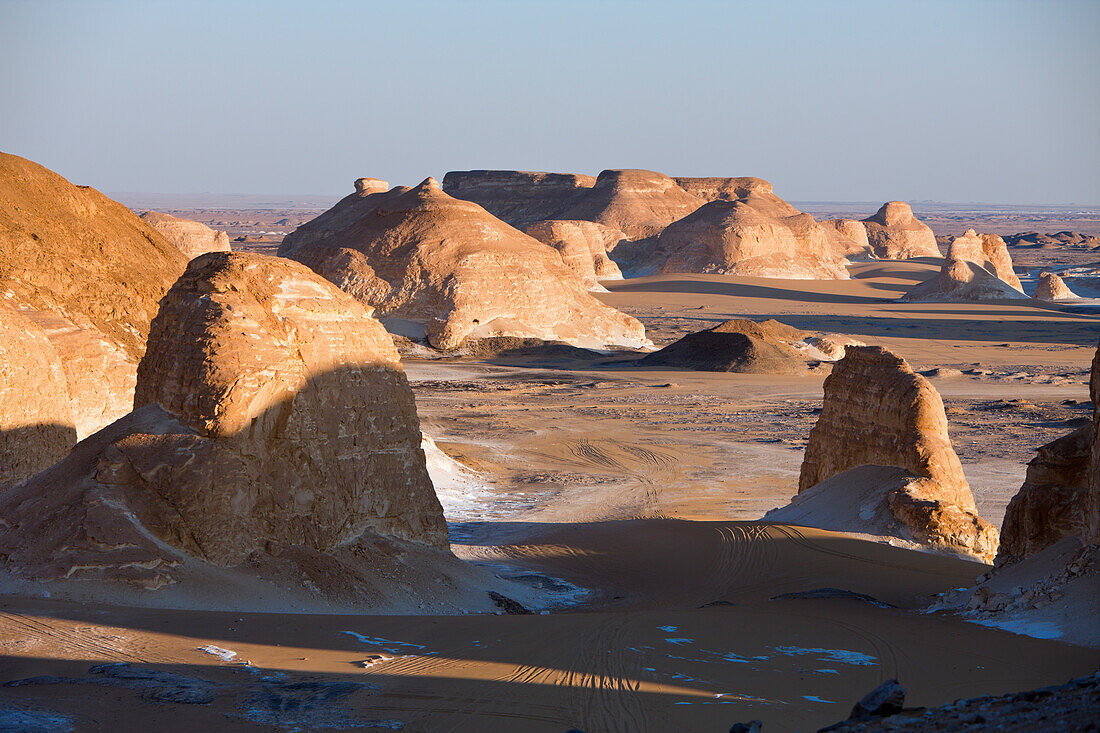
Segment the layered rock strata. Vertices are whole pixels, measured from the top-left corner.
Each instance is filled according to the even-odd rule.
[[[154,228],[181,251],[189,260],[208,252],[226,252],[231,250],[230,240],[226,232],[213,229],[199,222],[172,216],[168,214],[152,211],[141,214],[141,219]]]
[[[326,213],[299,228],[283,241],[278,254],[303,262],[367,305],[371,305],[391,328],[425,336],[431,345],[444,351],[456,349],[468,339],[504,336],[558,341],[585,348],[639,347],[647,344],[641,323],[599,302],[588,293],[585,283],[564,264],[558,251],[500,221],[476,204],[449,196],[430,178],[413,188],[399,187],[385,193],[351,194]]]
[[[575,272],[589,289],[598,289],[600,279],[622,279],[622,274],[617,264],[608,257],[608,251],[625,238],[621,231],[595,223],[579,220],[547,220],[528,225],[526,233],[537,240],[558,250],[565,265]]]
[[[542,220],[566,218],[561,215],[581,195],[595,184],[597,178],[586,175],[500,170],[449,171],[443,178],[442,187],[451,196],[476,203],[498,218],[517,228]]]
[[[909,205],[901,201],[891,201],[883,205],[874,215],[863,220],[869,243],[873,250],[875,256],[881,259],[904,259],[918,257],[941,257],[933,231],[926,225],[914,216]]]

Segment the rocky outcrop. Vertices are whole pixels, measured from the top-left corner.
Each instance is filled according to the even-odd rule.
[[[199,222],[175,217],[168,214],[152,211],[141,214],[141,219],[154,228],[181,251],[189,260],[208,252],[231,251],[230,239],[226,232],[213,229]]]
[[[73,417],[79,436],[88,435],[131,409],[137,364],[145,350],[146,337],[160,300],[186,266],[186,256],[128,209],[89,187],[75,186],[53,172],[17,156],[0,154],[0,299],[42,329],[62,362],[73,405]]]
[[[374,193],[383,193],[389,190],[389,186],[388,182],[380,179],[367,177],[361,177],[354,182],[354,188],[357,194],[368,195]]]
[[[60,359],[43,331],[16,311],[0,305],[0,491],[26,479],[63,458],[76,443],[76,433],[68,387]]]
[[[752,194],[765,196],[773,193],[772,184],[764,179],[752,177],[674,177],[676,184],[689,193],[705,201],[723,200],[732,201],[746,198]]]
[[[965,260],[976,263],[1018,291],[1023,292],[1019,278],[1014,272],[1011,259],[1005,241],[999,236],[990,234],[978,235],[973,229],[969,229],[961,236],[952,238],[948,248],[947,259]]]
[[[608,251],[624,238],[622,232],[596,223],[579,220],[547,220],[528,225],[526,233],[537,240],[558,250],[565,265],[575,272],[590,290],[599,288],[598,279],[622,279],[622,274],[617,264],[608,257]]]
[[[686,216],[700,207],[706,201],[681,189],[671,177],[648,170],[602,170],[591,188],[584,192],[559,218],[593,221],[622,231],[630,241],[658,235],[668,225]]]
[[[940,270],[931,278],[914,286],[901,297],[902,301],[921,302],[1001,300],[1006,299],[1029,299],[1024,293],[996,276],[980,265],[967,259],[946,258]]]
[[[595,177],[584,175],[521,171],[493,170],[450,171],[443,177],[442,188],[451,196],[476,203],[498,218],[516,227],[523,227],[536,221],[565,218],[561,215],[578,197],[595,184]]]
[[[840,493],[846,489],[841,474],[863,467],[892,467],[901,471],[890,477],[887,490],[869,497],[860,513],[870,515],[886,507],[902,531],[902,538],[991,561],[997,548],[997,531],[977,515],[974,501],[958,458],[951,445],[942,401],[930,381],[915,373],[903,359],[880,347],[850,347],[825,381],[823,410],[810,435],[799,477],[799,493],[823,494],[818,486],[831,478],[830,492]],[[850,518],[849,531],[861,531],[859,515]]]
[[[637,365],[647,367],[668,367],[703,371],[784,374],[805,374],[807,369],[806,361],[793,344],[802,342],[809,334],[772,319],[758,323],[745,319],[733,319],[710,329],[693,333],[639,360]]]
[[[1047,271],[1040,273],[1034,297],[1039,300],[1050,302],[1060,300],[1075,299],[1078,297],[1065,283],[1057,274]]]
[[[560,253],[499,220],[478,205],[449,196],[430,178],[414,188],[398,187],[386,193],[349,195],[328,211],[285,237],[278,254],[303,262],[369,306],[394,330],[408,329],[415,336],[425,336],[431,345],[444,351],[456,349],[467,339],[512,336],[562,342],[581,347],[639,347],[647,344],[641,323],[595,300],[574,272],[564,265]]]
[[[873,251],[868,240],[867,231],[863,222],[851,219],[833,219],[831,220],[823,220],[821,224],[832,241],[834,253],[851,258],[868,258],[873,256]]]
[[[933,231],[925,224],[913,216],[911,208],[906,202],[892,201],[883,205],[874,215],[863,220],[869,242],[877,258],[884,259],[904,259],[916,257],[941,257]]]
[[[1094,426],[1089,424],[1038,449],[1038,454],[1029,462],[1024,484],[1008,504],[1000,534],[1000,546],[996,560],[998,565],[1019,560],[1035,554],[1067,537],[1082,534],[1086,531],[1088,508],[1088,468],[1094,436]]]
[[[0,496],[0,545],[8,570],[25,579],[122,582],[150,590],[185,581],[218,567],[289,585],[330,599],[367,601],[395,579],[371,576],[405,553],[438,553],[447,547],[447,527],[426,470],[414,400],[390,337],[364,306],[299,263],[254,254],[214,253],[197,257],[164,299],[139,370],[135,411],[79,444],[67,459]]]
[[[1100,237],[1093,235],[1070,231],[1061,231],[1061,232],[1045,234],[1036,232],[1031,232],[1004,236],[1008,245],[1024,248],[1032,248],[1053,249],[1057,248],[1092,249],[1100,248]]]

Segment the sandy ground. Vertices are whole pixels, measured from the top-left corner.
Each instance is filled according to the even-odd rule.
[[[794,493],[804,444],[820,403],[822,375],[785,378],[635,369],[611,357],[586,360],[407,361],[423,425],[443,453],[467,466],[444,493],[456,554],[545,592],[549,613],[511,616],[350,616],[190,613],[7,599],[0,608],[0,683],[32,681],[0,688],[0,720],[52,720],[56,730],[116,729],[135,719],[161,730],[312,730],[357,728],[414,731],[723,731],[736,721],[760,718],[770,731],[811,730],[846,717],[853,701],[886,678],[897,677],[909,691],[907,704],[926,705],[1059,683],[1096,670],[1100,651],[988,629],[944,613],[923,613],[934,595],[973,583],[989,566],[819,531],[753,521]],[[894,349],[919,369],[942,369],[933,380],[945,399],[954,440],[984,517],[998,524],[1035,447],[1060,435],[1088,414],[1086,372],[1100,333],[1100,317],[1035,303],[901,304],[892,300],[936,268],[930,262],[858,264],[849,282],[784,281],[697,275],[662,276],[612,283],[603,300],[642,319],[657,345],[732,317],[774,317],[804,329],[844,333]],[[797,595],[822,588],[839,589],[820,599]]]

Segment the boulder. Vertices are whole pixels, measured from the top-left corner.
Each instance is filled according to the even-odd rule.
[[[557,341],[584,348],[639,347],[648,344],[641,323],[593,298],[580,278],[564,264],[558,251],[500,221],[477,204],[450,197],[430,178],[413,188],[399,187],[385,193],[351,195],[286,237],[278,254],[303,262],[375,310],[388,326],[403,335],[424,336],[433,347],[446,351],[456,349],[468,339],[510,336]]]
[[[79,444],[68,458],[0,496],[0,511],[6,520],[0,539],[8,571],[23,579],[85,581],[85,589],[96,589],[105,581],[151,590],[205,576],[262,579],[330,600],[366,602],[408,590],[393,566],[404,556],[448,559],[446,523],[427,473],[413,397],[390,337],[363,305],[298,263],[256,254],[212,253],[195,258],[164,299],[139,370],[134,411]],[[237,575],[217,575],[217,568],[232,568]]]
[[[0,491],[26,479],[63,458],[76,443],[76,430],[68,387],[60,358],[44,332],[31,321],[12,309],[0,304]]]
[[[1047,271],[1040,273],[1034,297],[1039,300],[1046,301],[1052,301],[1074,299],[1078,297],[1065,283],[1060,276],[1054,273]]]
[[[138,362],[144,353],[149,327],[161,299],[186,266],[186,257],[160,234],[125,207],[87,186],[76,186],[34,162],[0,152],[0,299],[42,329],[61,361],[72,400],[72,414],[79,437],[83,437],[130,411]]]
[[[997,548],[997,531],[979,517],[959,460],[951,445],[943,404],[935,388],[901,358],[881,347],[850,347],[824,382],[824,400],[821,414],[812,428],[800,472],[799,495],[809,492],[827,480],[862,466],[901,469],[882,480],[889,490],[877,493],[871,485],[860,490],[875,501],[866,503],[845,531],[864,531],[859,520],[887,512],[902,528],[901,538],[991,561]],[[818,489],[822,501],[846,491],[847,482],[838,477],[825,491]],[[768,515],[774,521],[784,521]]]
[[[622,279],[622,274],[617,265],[606,254],[625,236],[619,231],[597,223],[578,220],[545,220],[529,225],[526,229],[526,233],[537,240],[558,250],[564,263],[577,274],[589,289],[602,289],[597,281],[601,279]]]
[[[957,259],[976,263],[1018,291],[1023,292],[1018,276],[1014,272],[1011,259],[1004,240],[996,235],[978,235],[973,229],[969,229],[961,236],[952,238],[948,248],[947,260]]]
[[[1037,449],[1037,455],[1029,462],[1024,484],[1008,504],[1000,533],[1000,546],[996,560],[998,565],[1019,560],[1037,553],[1069,536],[1083,534],[1086,528],[1088,503],[1088,468],[1094,436],[1094,429],[1091,423]]]
[[[914,217],[910,205],[901,201],[892,201],[883,205],[874,215],[863,220],[869,242],[877,258],[884,259],[904,259],[916,257],[941,257],[933,231],[921,221]]]
[[[998,277],[977,263],[968,260],[949,257],[945,259],[939,272],[932,277],[914,286],[901,297],[901,301],[920,302],[937,302],[1030,299],[1024,293]]]
[[[208,252],[231,251],[230,239],[226,232],[213,229],[199,222],[172,216],[168,214],[152,211],[148,211],[141,215],[141,219],[158,231],[170,242],[174,245],[189,259]]]
[[[792,344],[800,342],[809,335],[773,319],[758,323],[745,319],[733,319],[710,329],[693,333],[639,360],[636,365],[647,367],[668,367],[703,371],[780,374],[806,374],[806,360]]]

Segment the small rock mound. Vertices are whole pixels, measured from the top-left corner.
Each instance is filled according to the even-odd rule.
[[[1040,273],[1034,297],[1039,300],[1046,301],[1052,301],[1074,299],[1078,297],[1065,283],[1060,276],[1054,273],[1047,271]]]
[[[733,319],[713,328],[691,334],[639,360],[638,366],[683,368],[704,371],[782,374],[803,374],[807,371],[805,358],[790,344],[803,340],[808,334],[771,319],[758,323],[745,319]]]
[[[875,515],[901,527],[901,538],[991,561],[997,549],[997,531],[977,515],[974,500],[948,436],[947,421],[941,398],[927,379],[915,373],[903,359],[880,347],[850,347],[824,383],[824,400],[821,415],[811,431],[799,477],[799,495],[790,506],[766,515],[770,521],[792,521],[791,512],[802,512],[801,521],[815,527],[814,516],[796,508],[813,498],[823,506],[841,506],[848,491],[858,496],[858,513],[839,512],[827,518],[831,530],[880,533],[882,522],[870,522]],[[878,470],[900,469],[885,475],[863,475],[871,468]],[[859,477],[843,475],[855,468],[864,471]]]
[[[1014,272],[1011,259],[1005,242],[1000,236],[987,234],[979,235],[972,229],[968,229],[962,236],[952,238],[948,248],[947,259],[965,260],[979,264],[991,273],[1017,290],[1022,291],[1022,287],[1018,277]]]
[[[537,240],[558,250],[565,265],[575,272],[589,289],[600,289],[598,279],[622,279],[622,274],[617,264],[608,257],[608,251],[625,237],[622,232],[600,224],[579,220],[547,220],[528,225],[526,233]]]
[[[385,193],[349,195],[325,213],[285,237],[278,254],[303,262],[375,310],[387,325],[403,335],[426,337],[431,346],[444,351],[456,349],[468,338],[512,336],[562,342],[585,348],[640,347],[648,344],[641,322],[595,300],[575,273],[564,265],[560,253],[502,222],[476,204],[446,195],[430,177],[415,188],[399,187]]]
[[[944,262],[939,272],[931,278],[915,286],[903,295],[900,300],[914,302],[937,302],[1018,299],[1029,299],[1025,294],[974,262],[961,259],[948,258]]]
[[[881,259],[904,259],[916,257],[941,257],[933,231],[926,225],[914,216],[909,205],[901,201],[892,201],[883,205],[874,215],[863,220],[869,243],[877,257]]]
[[[140,218],[154,228],[181,251],[189,260],[208,252],[226,252],[231,250],[230,240],[226,232],[213,229],[199,222],[175,217],[168,214],[148,210]]]
[[[368,604],[411,591],[399,577],[416,572],[402,565],[404,555],[437,564],[448,560],[446,524],[426,470],[414,400],[389,335],[361,304],[298,263],[254,254],[212,253],[196,258],[165,298],[151,331],[149,349],[140,366],[134,411],[83,442],[62,462],[0,496],[0,511],[6,520],[0,539],[8,570],[25,579],[86,581],[123,583],[150,590],[209,576],[217,568],[232,568],[244,575],[332,601]]]

